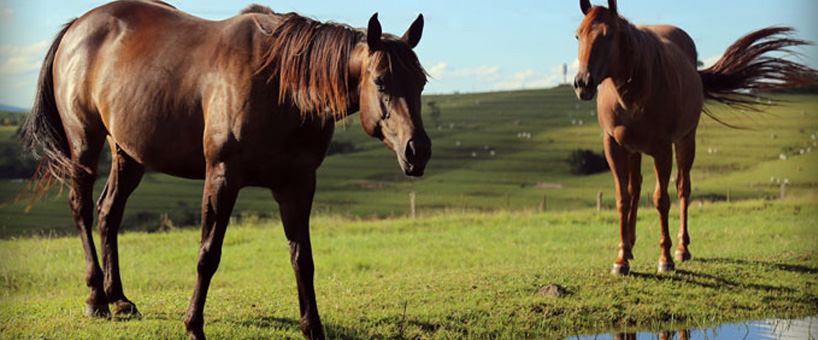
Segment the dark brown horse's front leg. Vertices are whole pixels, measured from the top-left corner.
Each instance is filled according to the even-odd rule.
[[[614,275],[627,275],[629,272],[628,256],[632,251],[630,231],[630,218],[631,199],[629,191],[629,181],[630,175],[628,162],[630,154],[626,149],[616,143],[613,137],[607,136],[604,141],[606,157],[610,166],[615,182],[617,201],[617,208],[619,215],[620,239],[618,256],[610,272]]]
[[[307,339],[316,340],[325,338],[317,307],[314,285],[314,266],[313,262],[309,229],[309,219],[315,188],[315,173],[304,176],[308,178],[292,181],[287,187],[275,189],[273,193],[275,198],[279,203],[282,220],[290,248],[291,260],[297,281],[301,318],[300,323],[302,332]]]
[[[223,242],[230,215],[237,197],[239,187],[237,185],[238,179],[232,178],[228,179],[227,167],[224,163],[208,166],[203,197],[202,220],[202,234],[197,268],[198,272],[194,293],[185,317],[185,323],[190,339],[205,339],[203,328],[204,321],[203,316],[203,311],[208,290],[211,280],[219,265]]]
[[[657,151],[653,155],[655,163],[656,187],[654,194],[654,203],[660,217],[661,229],[661,237],[660,241],[661,253],[659,260],[658,267],[658,272],[667,272],[675,270],[675,266],[670,253],[670,249],[672,245],[672,241],[669,235],[668,227],[668,223],[670,204],[670,199],[667,189],[672,167],[672,154],[671,145],[657,147]]]

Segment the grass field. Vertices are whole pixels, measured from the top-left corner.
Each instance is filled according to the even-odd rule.
[[[538,209],[545,195],[548,212],[594,207],[597,193],[602,190],[606,207],[614,207],[613,181],[609,172],[585,177],[571,175],[565,160],[574,149],[581,148],[602,152],[602,143],[592,103],[579,102],[568,87],[545,90],[426,96],[424,103],[435,102],[440,109],[439,117],[432,117],[425,103],[425,124],[433,142],[433,156],[423,179],[404,178],[397,165],[394,154],[362,131],[355,115],[336,128],[335,140],[354,143],[357,152],[328,157],[319,172],[314,215],[377,218],[406,216],[409,212],[408,193],[416,192],[419,215],[433,215],[445,211],[528,211]],[[766,114],[733,112],[719,106],[711,106],[714,113],[731,123],[752,128],[748,130],[729,129],[706,117],[702,118],[698,138],[698,150],[693,172],[693,198],[708,201],[726,200],[729,191],[732,200],[777,198],[779,189],[778,181],[789,180],[788,196],[814,198],[818,179],[818,154],[809,151],[818,147],[818,96],[778,96],[786,102],[769,108]],[[156,230],[159,225],[159,215],[167,213],[176,225],[194,225],[198,223],[202,186],[201,181],[179,179],[153,173],[147,175],[128,203],[124,227],[131,230]],[[23,202],[0,209],[0,237],[54,233],[74,235],[70,211],[64,194],[49,202],[40,202],[26,215]],[[235,216],[276,217],[277,209],[268,190],[248,188],[242,191],[235,210]],[[0,203],[11,199],[24,187],[25,182],[0,182]],[[652,192],[654,183],[651,157],[643,161],[644,193]],[[13,136],[16,127],[0,127],[0,143],[17,143]],[[97,191],[103,188],[104,178],[97,182]]]
[[[792,200],[785,202],[757,200],[737,203],[716,203],[690,209],[693,261],[678,265],[675,274],[654,274],[659,251],[655,213],[641,213],[631,277],[613,277],[607,272],[615,256],[618,232],[615,211],[582,210],[544,213],[444,213],[413,220],[401,218],[380,221],[319,217],[312,223],[319,308],[330,339],[493,339],[556,338],[604,332],[673,330],[750,319],[797,317],[818,314],[818,206],[814,200]],[[82,247],[76,238],[30,238],[0,242],[0,338],[145,339],[185,339],[183,318],[193,287],[199,234],[192,229],[160,233],[125,233],[120,242],[123,280],[126,292],[144,314],[142,319],[123,321],[94,320],[81,316],[88,290],[84,286]],[[222,260],[207,301],[205,331],[214,339],[300,339],[296,290],[283,231],[278,223],[247,221],[229,228]],[[539,288],[549,284],[559,284],[567,290],[558,298],[538,295]]]
[[[818,96],[779,96],[784,102],[762,114],[733,112],[714,105],[712,111],[729,122],[752,129],[731,130],[705,117],[701,120],[693,178],[694,204],[690,211],[693,261],[678,265],[675,274],[655,275],[659,234],[655,210],[646,206],[641,212],[631,276],[614,278],[607,273],[616,254],[618,231],[611,174],[576,176],[569,174],[566,158],[576,148],[602,151],[600,133],[591,103],[579,103],[568,88],[545,90],[430,96],[423,99],[440,107],[440,117],[424,117],[433,145],[433,157],[423,180],[402,177],[393,154],[361,131],[356,116],[338,125],[335,140],[355,144],[356,152],[328,157],[320,171],[312,229],[319,306],[329,337],[336,339],[485,339],[556,338],[604,332],[661,331],[768,317],[791,318],[818,314],[818,152]],[[160,214],[168,214],[177,226],[198,225],[201,183],[149,172],[129,202],[120,249],[125,291],[145,315],[135,320],[95,320],[82,317],[85,296],[83,250],[72,226],[65,193],[24,213],[25,203],[10,204],[0,209],[0,338],[185,338],[182,320],[193,288],[199,233],[195,227],[156,232]],[[266,190],[246,189],[241,193],[226,240],[222,263],[208,296],[205,331],[214,338],[299,338],[296,289],[285,240],[271,195]],[[24,187],[25,181],[4,181],[0,183],[0,202],[8,201]],[[0,149],[16,148],[15,127],[0,127]],[[653,191],[652,160],[646,156],[643,166],[645,194]],[[539,288],[554,283],[565,288],[559,299],[538,294]],[[417,193],[419,219],[408,219],[408,192]],[[592,209],[598,192],[603,191],[605,210]],[[786,201],[777,200],[781,181],[788,181]],[[671,209],[671,224],[676,227],[678,210]],[[546,196],[546,213],[537,211]]]

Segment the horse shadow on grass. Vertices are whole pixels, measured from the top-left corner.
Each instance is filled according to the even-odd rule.
[[[744,283],[731,280],[725,275],[712,274],[681,269],[677,269],[675,273],[670,275],[664,274],[631,272],[630,276],[642,279],[648,279],[660,281],[677,281],[712,289],[731,288],[745,288],[763,291],[773,291],[783,293],[794,293],[798,291],[792,288],[755,282],[749,283]],[[738,267],[764,267],[770,270],[792,272],[802,274],[818,274],[818,268],[808,266],[779,263],[775,263],[760,261],[752,261],[736,259],[718,258],[700,258],[693,261],[708,264],[726,264]]]
[[[782,263],[775,263],[760,261],[751,261],[738,259],[720,258],[703,258],[699,259],[696,259],[696,261],[704,263],[723,264],[727,264],[743,266],[759,266],[781,271],[785,271],[806,274],[818,274],[818,267],[813,267],[801,265],[797,265]]]
[[[386,339],[393,340],[404,340],[415,339],[418,337],[403,333],[407,326],[412,326],[420,329],[426,332],[433,333],[439,329],[439,325],[422,321],[407,319],[404,317],[389,317],[375,321],[376,324],[393,324],[397,326],[399,334],[393,335],[376,335],[368,334],[364,329],[352,328],[328,322],[323,322],[327,339],[354,340]],[[256,316],[249,319],[232,321],[220,321],[223,322],[230,322],[237,326],[250,327],[257,327],[269,329],[275,329],[292,330],[300,333],[300,323],[298,319],[269,316]]]

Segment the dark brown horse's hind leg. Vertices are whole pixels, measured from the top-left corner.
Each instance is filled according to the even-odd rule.
[[[85,315],[97,317],[110,317],[110,312],[108,305],[108,300],[105,294],[103,285],[104,281],[104,276],[100,267],[92,235],[94,206],[93,201],[93,188],[96,175],[97,162],[105,139],[86,135],[83,142],[76,143],[79,147],[75,150],[74,161],[82,165],[85,169],[79,169],[72,176],[71,188],[69,196],[69,200],[73,215],[74,221],[83,245],[85,255],[86,275],[86,284],[90,289],[90,294],[86,301]]]
[[[692,256],[688,248],[690,242],[690,238],[688,232],[688,210],[690,201],[691,187],[690,174],[695,156],[695,133],[691,133],[675,144],[678,169],[677,180],[677,185],[680,207],[680,228],[678,236],[679,246],[675,254],[675,259],[680,262],[690,260]]]
[[[208,166],[203,196],[202,221],[202,233],[197,268],[198,274],[194,292],[188,309],[185,318],[186,329],[191,339],[204,339],[203,325],[204,325],[203,311],[207,294],[211,280],[219,265],[224,237],[231,213],[237,197],[239,189],[238,183],[241,179],[228,177],[228,166],[224,163]]]
[[[604,141],[606,157],[610,166],[615,182],[617,201],[617,208],[619,215],[620,239],[619,248],[619,252],[611,271],[612,275],[625,275],[629,274],[629,270],[628,255],[632,252],[630,232],[630,220],[629,220],[631,204],[631,199],[629,191],[629,180],[630,176],[629,167],[629,160],[631,153],[617,143],[612,137],[608,136]]]
[[[666,145],[657,146],[653,155],[655,163],[656,187],[654,194],[654,203],[659,214],[661,226],[661,237],[660,241],[661,253],[659,260],[658,267],[658,272],[669,272],[675,270],[675,266],[672,258],[670,254],[670,250],[672,243],[668,230],[668,217],[670,206],[670,200],[667,189],[672,166],[672,147],[669,143]]]
[[[314,266],[313,262],[309,229],[309,220],[315,187],[315,177],[314,173],[305,176],[303,180],[293,181],[285,188],[279,188],[273,191],[275,198],[279,203],[282,220],[290,248],[291,260],[297,282],[301,317],[300,324],[303,335],[308,339],[315,340],[324,339],[325,337],[318,312],[314,286]]]
[[[104,276],[104,287],[108,302],[114,304],[114,314],[126,316],[139,314],[136,307],[124,294],[120,277],[117,235],[122,219],[126,202],[129,196],[138,185],[144,173],[144,167],[126,154],[109,137],[109,143],[111,147],[112,159],[111,171],[104,190],[97,204],[99,215],[99,225],[101,237],[102,257]]]

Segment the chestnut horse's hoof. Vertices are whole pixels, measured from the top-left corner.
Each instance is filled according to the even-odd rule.
[[[684,251],[678,250],[675,253],[675,260],[681,262],[683,262],[691,260],[692,256],[691,255],[688,251]]]
[[[90,304],[86,304],[85,316],[91,317],[104,318],[109,318],[111,314],[110,310],[107,304],[98,305]]]
[[[137,317],[142,316],[138,310],[135,305],[129,301],[125,300],[123,301],[118,301],[114,303],[114,315],[127,318],[132,317]]]
[[[614,264],[611,270],[611,274],[617,276],[625,276],[629,274],[629,266],[627,265]]]
[[[661,273],[665,273],[675,271],[675,266],[673,262],[659,262],[658,267],[658,272]]]

